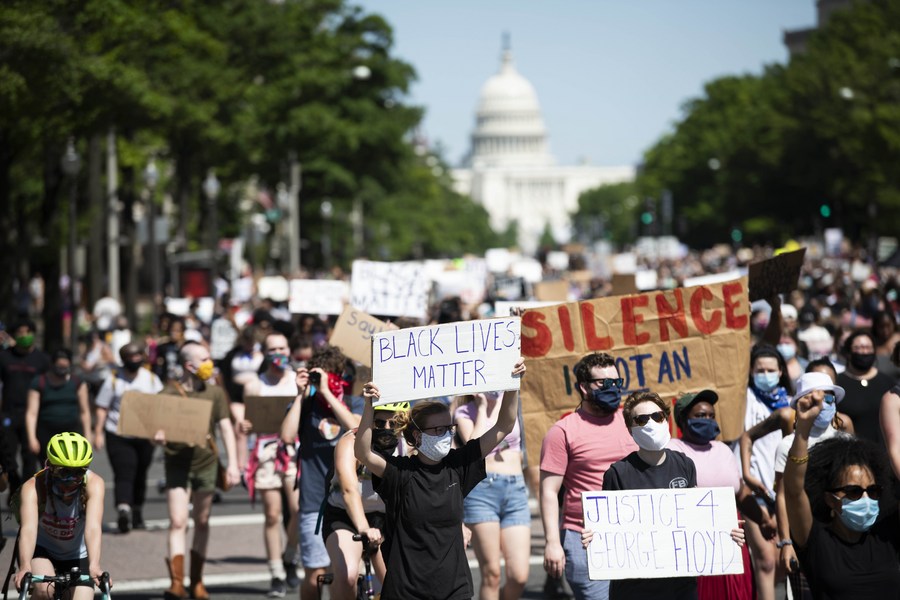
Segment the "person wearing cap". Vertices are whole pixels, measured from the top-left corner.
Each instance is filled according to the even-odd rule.
[[[775,534],[775,521],[755,500],[751,491],[742,480],[739,465],[731,449],[725,443],[715,440],[721,434],[716,418],[715,405],[719,398],[715,391],[707,389],[694,393],[683,394],[675,403],[674,412],[675,421],[682,433],[682,437],[673,439],[666,445],[668,449],[681,452],[690,458],[696,466],[698,487],[730,487],[734,489],[738,508],[748,518],[759,524],[764,534],[769,538]],[[716,600],[723,597],[732,600],[753,599],[753,584],[749,552],[745,544],[741,549],[745,573],[698,578],[698,600]]]
[[[808,448],[812,448],[817,443],[836,436],[853,437],[849,434],[841,431],[842,420],[837,411],[838,404],[842,401],[845,395],[845,390],[835,384],[830,375],[823,372],[813,371],[803,374],[797,382],[797,391],[790,401],[790,409],[795,410],[799,399],[815,391],[821,391],[823,396],[822,409],[819,413],[808,435]],[[792,432],[784,437],[779,444],[776,452],[775,471],[776,508],[779,540],[776,544],[779,548],[781,565],[789,575],[795,598],[801,598],[808,589],[805,581],[800,577],[796,561],[797,555],[790,536],[790,526],[782,481],[790,449],[796,434]]]

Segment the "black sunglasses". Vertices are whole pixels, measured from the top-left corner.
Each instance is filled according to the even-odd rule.
[[[598,378],[596,379],[592,379],[587,381],[588,385],[599,384],[600,388],[604,390],[614,387],[621,389],[624,383],[622,378]]]
[[[396,429],[396,424],[393,419],[389,419],[375,418],[374,423],[375,428],[382,429]]]
[[[448,426],[441,426],[429,427],[420,429],[423,433],[427,433],[434,436],[441,436],[445,435],[449,431],[452,435],[456,430],[457,425],[453,424]]]
[[[54,476],[61,479],[75,480],[83,478],[86,473],[86,468],[78,468],[60,467],[57,466],[51,467],[51,471]]]
[[[662,411],[658,411],[650,414],[638,415],[633,417],[633,421],[638,425],[643,427],[648,423],[651,418],[657,423],[662,423],[666,421],[666,414]]]
[[[859,500],[865,492],[871,500],[878,500],[883,490],[883,486],[876,484],[874,484],[864,488],[858,485],[847,485],[828,490],[830,493],[843,492],[845,497],[852,501]]]

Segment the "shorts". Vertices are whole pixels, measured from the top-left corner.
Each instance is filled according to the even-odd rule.
[[[304,512],[299,515],[299,526],[301,557],[302,566],[306,569],[315,569],[326,568],[330,566],[330,560],[322,536],[315,533],[319,512]]]
[[[531,515],[528,503],[528,495],[523,475],[508,475],[488,473],[486,477],[465,497],[464,504],[464,522],[468,525],[486,522],[499,522],[502,528],[524,525],[531,527]]]
[[[69,572],[74,568],[78,568],[82,574],[90,574],[88,557],[77,559],[63,560],[54,558],[48,550],[41,546],[36,546],[34,551],[33,558],[44,558],[50,560],[57,574],[61,574]],[[95,588],[94,584],[92,580],[80,581],[72,583],[72,587],[86,587]]]
[[[324,541],[334,532],[340,530],[346,530],[355,534],[359,533],[354,525],[346,510],[326,504],[324,511],[321,534]],[[383,533],[385,522],[385,514],[381,512],[364,513],[370,527],[380,529]]]
[[[195,470],[191,469],[191,464],[165,457],[165,473],[166,489],[183,488],[199,492],[214,492],[216,488],[216,481],[218,466],[217,461],[213,461],[210,465]]]
[[[281,444],[276,441],[272,441],[257,449],[259,462],[254,474],[254,485],[256,490],[263,490],[282,489],[285,483],[293,487],[297,473],[297,464],[295,458],[296,450],[293,444],[287,445]],[[284,465],[283,470],[279,470],[279,463]],[[283,456],[278,456],[280,447]]]

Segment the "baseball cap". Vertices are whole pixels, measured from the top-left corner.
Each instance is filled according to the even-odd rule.
[[[675,404],[674,411],[674,417],[676,422],[678,421],[682,412],[687,409],[693,404],[700,401],[705,401],[711,404],[715,404],[718,399],[717,393],[712,390],[707,389],[696,392],[685,394],[678,398]]]

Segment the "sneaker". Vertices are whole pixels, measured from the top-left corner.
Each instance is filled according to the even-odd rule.
[[[133,508],[132,513],[132,528],[136,530],[146,530],[146,524],[143,518],[142,513],[142,509],[138,508]]]
[[[288,589],[292,591],[296,590],[299,588],[301,581],[297,571],[297,566],[288,562],[283,562],[286,574],[286,584]]]
[[[271,587],[269,592],[267,593],[267,597],[272,598],[281,598],[285,597],[286,593],[286,588],[285,581],[277,578],[273,578],[271,583]]]
[[[127,533],[131,530],[132,524],[132,516],[131,509],[126,507],[118,509],[118,528],[121,534]]]

